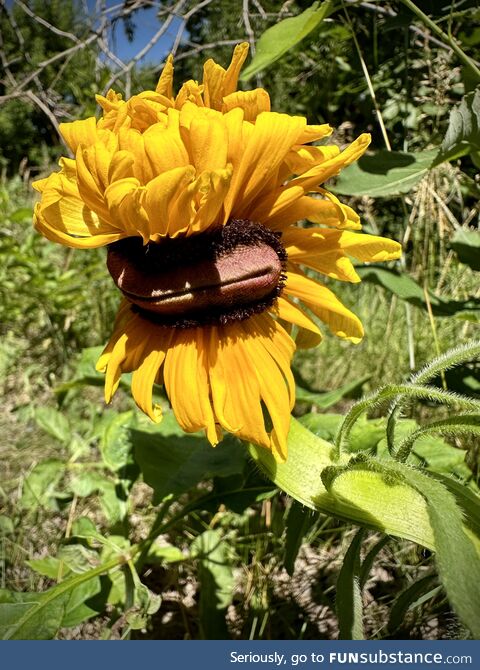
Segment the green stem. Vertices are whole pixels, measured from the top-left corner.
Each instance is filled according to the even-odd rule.
[[[405,383],[407,384],[389,385],[383,387],[376,392],[362,399],[353,406],[345,417],[338,431],[335,441],[335,457],[338,459],[348,443],[349,435],[354,425],[358,419],[364,412],[377,406],[390,399],[395,399],[399,396],[404,395],[412,398],[432,400],[441,404],[452,405],[457,405],[467,410],[476,411],[480,410],[480,401],[445,391],[432,387]]]
[[[456,366],[480,356],[480,340],[473,340],[463,345],[450,350],[438,357],[434,359],[419,371],[410,377],[410,384],[419,385],[427,383],[438,374],[446,371]],[[405,398],[396,398],[391,406],[387,422],[387,442],[389,451],[393,454],[395,447],[395,427],[405,402]]]
[[[435,35],[449,44],[452,49],[456,54],[461,62],[472,70],[480,80],[480,70],[476,65],[465,53],[454,38],[450,35],[446,33],[433,21],[425,14],[410,0],[401,0],[401,2],[415,14],[426,26],[430,28]]]
[[[163,521],[173,502],[173,496],[168,496],[164,501],[159,510],[147,538],[140,543],[140,554],[136,562],[136,568],[138,572],[143,565],[153,543],[162,532],[164,528]],[[184,515],[183,509],[181,514]],[[174,518],[178,518],[177,514]]]
[[[408,458],[413,448],[415,441],[421,437],[435,432],[456,434],[463,433],[480,434],[480,414],[468,414],[450,417],[422,426],[408,435],[400,444],[394,456],[398,461],[405,462]]]

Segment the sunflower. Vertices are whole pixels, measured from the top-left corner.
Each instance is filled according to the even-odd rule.
[[[295,348],[316,346],[322,337],[313,314],[337,336],[358,344],[364,334],[360,321],[316,276],[350,282],[360,281],[350,258],[366,262],[398,259],[401,245],[385,238],[362,234],[358,215],[320,185],[364,154],[371,138],[365,133],[343,150],[324,141],[333,131],[328,125],[309,125],[303,117],[272,112],[266,90],[237,91],[237,80],[248,51],[248,44],[237,45],[227,70],[210,59],[204,65],[203,82],[187,81],[174,96],[172,57],[167,60],[155,91],[145,91],[126,100],[113,91],[97,98],[104,116],[62,124],[61,133],[76,158],[61,158],[59,171],[33,184],[42,196],[35,209],[34,225],[47,239],[75,248],[107,247],[107,268],[123,296],[112,335],[96,366],[105,373],[105,399],[110,402],[123,372],[132,372],[131,390],[138,407],[158,423],[162,412],[152,399],[154,383],[163,384],[179,425],[187,432],[203,430],[213,446],[222,439],[222,429],[272,450],[276,460],[285,461],[291,409],[296,396],[290,364]]]

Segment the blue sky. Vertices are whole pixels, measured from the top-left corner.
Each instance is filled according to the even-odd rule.
[[[157,8],[143,8],[132,15],[133,23],[135,27],[133,43],[128,41],[122,21],[117,22],[115,29],[110,36],[110,49],[119,57],[126,62],[138,53],[149,41],[160,28],[161,23],[157,16]],[[180,19],[174,19],[167,31],[151,49],[140,63],[161,63],[168,54],[173,43],[180,23]],[[107,7],[118,5],[120,0],[107,0]],[[93,11],[95,7],[95,0],[87,0],[88,5]]]

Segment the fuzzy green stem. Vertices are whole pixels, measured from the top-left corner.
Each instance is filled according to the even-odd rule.
[[[395,455],[395,457],[398,461],[405,462],[410,454],[416,440],[425,435],[438,432],[443,433],[451,433],[455,434],[462,433],[468,433],[480,435],[480,414],[466,414],[462,415],[454,416],[427,424],[412,432],[401,442]]]
[[[433,33],[442,40],[449,44],[451,48],[456,54],[462,63],[473,71],[480,81],[480,70],[476,65],[465,53],[454,38],[450,35],[446,33],[432,20],[425,14],[410,0],[401,0],[401,2],[415,14],[426,26],[430,28]]]
[[[410,383],[417,385],[425,384],[437,375],[467,361],[472,360],[480,356],[480,340],[474,340],[446,352],[440,356],[434,359],[415,374],[411,376]],[[396,423],[402,410],[405,399],[395,399],[390,409],[387,424],[387,442],[390,453],[393,453],[395,448],[394,444],[395,442],[394,436]]]
[[[366,411],[381,404],[386,401],[401,395],[405,395],[409,397],[421,399],[426,399],[449,405],[459,405],[465,409],[474,411],[480,409],[480,401],[464,397],[454,393],[441,390],[434,387],[423,386],[406,383],[408,384],[390,385],[386,386],[380,389],[375,393],[361,400],[353,406],[344,419],[337,434],[335,441],[336,455],[338,458],[347,445],[350,432],[358,418]]]

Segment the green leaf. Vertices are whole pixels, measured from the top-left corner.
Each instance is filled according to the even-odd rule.
[[[362,595],[360,585],[361,559],[360,554],[365,533],[362,529],[355,535],[346,553],[337,581],[336,610],[339,623],[339,639],[348,640],[359,640],[364,639],[363,624],[363,614]]]
[[[97,571],[92,571],[96,574],[88,573],[66,580],[58,585],[42,593],[16,593],[0,589],[0,639],[7,640],[19,640],[52,639],[61,627],[73,626],[98,613],[86,606],[84,602],[100,591],[100,581],[97,576]]]
[[[21,222],[27,220],[31,221],[33,213],[32,208],[28,207],[22,207],[9,214],[9,219],[14,222]]]
[[[433,593],[432,590],[439,581],[436,575],[430,574],[412,583],[398,595],[391,609],[388,625],[388,629],[392,634],[404,624],[408,612],[416,608],[420,604],[419,600],[426,594]],[[437,587],[433,591],[437,593]]]
[[[362,280],[381,286],[408,303],[427,311],[428,307],[422,287],[408,275],[394,270],[374,265],[362,267],[356,267],[357,271]],[[432,311],[435,316],[456,316],[464,318],[464,313],[468,310],[471,315],[480,317],[480,299],[474,298],[463,301],[446,301],[433,294],[429,289],[428,294]]]
[[[385,435],[385,431],[386,423],[384,419],[367,419],[363,414],[353,427],[349,437],[348,448],[351,452],[364,451],[368,450],[374,451]],[[326,414],[311,413],[301,416],[299,421],[312,432],[316,435],[328,441],[333,441],[343,420],[343,415],[327,413]]]
[[[462,621],[471,631],[475,639],[480,638],[480,564],[479,555],[475,546],[464,530],[462,510],[458,506],[454,497],[442,483],[418,471],[396,463],[395,470],[402,473],[406,481],[424,496],[428,507],[428,513],[433,531],[436,551],[435,557],[441,580],[450,602]]]
[[[97,577],[87,581],[73,589],[69,598],[62,621],[61,627],[73,627],[92,617],[97,615],[98,611],[87,604],[88,601],[100,592],[101,586],[100,579]]]
[[[311,392],[297,385],[296,390],[296,402],[305,402],[316,406],[322,409],[326,409],[334,405],[346,396],[362,388],[362,387],[371,377],[371,375],[365,375],[337,389],[323,393],[317,392]]]
[[[0,515],[0,537],[7,535],[14,534],[14,525],[12,520],[8,516],[4,515]]]
[[[480,271],[480,232],[472,230],[459,229],[454,234],[450,242],[450,246],[456,253],[460,262],[469,265],[473,270]]]
[[[70,480],[69,489],[79,497],[87,497],[98,491],[100,495],[100,504],[104,513],[111,525],[114,524],[124,518],[126,512],[125,491],[119,482],[114,482],[108,477],[96,471],[82,470]]]
[[[338,194],[354,196],[368,195],[373,198],[378,197],[384,197],[408,193],[428,172],[432,166],[437,150],[429,150],[413,154],[402,152],[380,150],[380,151],[364,156],[341,172],[339,177],[331,190]]]
[[[35,409],[35,419],[38,425],[47,433],[62,443],[67,444],[71,437],[71,429],[68,420],[64,414],[53,408],[49,407],[39,407]]]
[[[55,557],[48,556],[42,559],[31,559],[26,561],[26,564],[33,570],[39,574],[50,578],[56,580],[58,576],[61,561]]]
[[[135,419],[135,413],[131,410],[113,416],[104,429],[99,446],[103,461],[108,468],[114,472],[123,468],[130,462],[132,445],[130,432],[130,428],[133,424]]]
[[[454,108],[450,113],[449,124],[439,152],[435,160],[435,165],[447,160],[453,160],[470,153],[480,151],[480,87],[463,97],[459,105]]]
[[[312,514],[311,509],[305,507],[294,500],[289,511],[286,522],[286,534],[285,549],[284,566],[290,576],[294,574],[294,565],[305,534],[311,526],[315,518]]]
[[[227,544],[219,530],[207,530],[192,541],[191,550],[199,562],[198,576],[200,583],[199,617],[202,639],[228,639],[228,632],[225,617],[226,609],[231,602],[233,594],[234,580],[232,567],[229,561]]]
[[[160,544],[156,542],[150,546],[145,562],[148,564],[165,564],[183,561],[187,558],[180,549],[170,544]]]
[[[472,532],[476,536],[480,538],[480,496],[476,493],[452,477],[436,473],[431,473],[431,475],[441,482],[450,492],[454,496],[458,506],[462,509],[464,516],[465,524]]]
[[[140,431],[135,429],[131,431],[134,448],[135,458],[143,474],[144,481],[154,489],[153,503],[157,504],[169,494],[177,496],[189,490],[201,481],[216,476],[226,476],[243,472],[246,460],[246,452],[244,447],[230,436],[213,449],[205,438],[199,434],[187,435],[181,432],[172,414],[168,412],[159,426],[155,426],[155,432]]]
[[[390,540],[389,536],[384,535],[370,550],[366,556],[361,566],[359,577],[360,589],[364,590],[363,589],[368,580],[370,573],[375,561],[378,554],[386,545]]]
[[[150,591],[145,585],[141,583],[136,575],[135,584],[134,605],[131,610],[126,613],[126,620],[130,629],[135,630],[144,629],[148,623],[148,620],[151,615],[157,612],[161,605],[162,600],[161,596]]]
[[[319,5],[319,2],[315,2],[307,9],[298,16],[286,18],[265,31],[257,42],[256,53],[249,66],[245,68],[241,76],[241,81],[248,81],[253,76],[273,63],[312,32],[335,8],[330,0],[326,0]]]
[[[249,450],[258,466],[275,484],[301,503],[311,508],[362,526],[414,541],[429,548],[434,548],[434,539],[424,498],[415,490],[401,482],[387,482],[379,472],[367,471],[362,472],[344,471],[327,490],[322,480],[322,474],[327,466],[347,464],[351,456],[342,453],[339,461],[335,461],[335,451],[332,444],[314,435],[292,417],[288,443],[288,457],[285,463],[277,463],[269,451],[251,444]]]
[[[99,564],[99,558],[97,552],[80,544],[71,544],[60,547],[57,556],[68,567],[70,571],[77,574],[85,572],[95,567]]]
[[[78,517],[74,522],[72,526],[72,536],[88,540],[90,544],[92,541],[105,542],[105,538],[98,532],[95,525],[89,518],[85,517]]]
[[[38,507],[44,507],[48,509],[57,509],[56,496],[56,489],[64,473],[65,465],[62,461],[55,459],[48,459],[37,464],[26,478],[23,484],[22,494],[19,503],[22,508],[30,509],[34,509]]]

